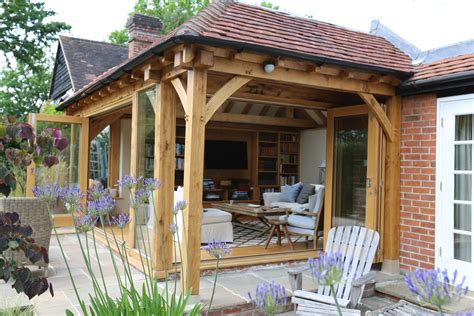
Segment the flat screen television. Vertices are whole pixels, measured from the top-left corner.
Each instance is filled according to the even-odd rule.
[[[230,141],[210,140],[206,140],[205,145],[205,169],[248,169],[247,152],[247,142],[241,141]]]

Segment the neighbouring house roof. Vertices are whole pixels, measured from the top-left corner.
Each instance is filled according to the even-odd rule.
[[[196,15],[137,55],[120,63],[116,63],[115,66],[93,80],[63,103],[59,108],[63,109],[84,96],[92,93],[101,87],[118,78],[155,54],[159,54],[169,47],[181,43],[196,43],[251,51],[278,56],[283,56],[303,59],[322,64],[326,63],[343,66],[374,71],[406,77],[410,76],[414,70],[410,57],[404,53],[383,37],[367,33],[351,30],[331,24],[295,16],[282,12],[229,0],[215,1]]]
[[[440,77],[465,72],[474,71],[474,54],[467,54],[438,60],[434,62],[419,65],[416,69],[416,73],[414,75],[409,81],[414,81],[426,79],[431,78]]]
[[[65,36],[60,36],[58,50],[54,67],[52,83],[50,89],[50,98],[55,99],[59,97],[71,89],[76,92],[94,80],[106,71],[122,62],[128,58],[128,46],[112,44],[104,42],[88,40]]]

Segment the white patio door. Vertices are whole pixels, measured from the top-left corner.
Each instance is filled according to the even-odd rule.
[[[438,99],[437,154],[436,162],[437,166],[436,235],[436,266],[442,269],[447,268],[449,273],[453,273],[456,268],[461,275],[465,275],[470,287],[474,286],[474,238],[473,231],[474,225],[473,204],[474,190],[473,186],[474,146],[474,94],[443,98]]]

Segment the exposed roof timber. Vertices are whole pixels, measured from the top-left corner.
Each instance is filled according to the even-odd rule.
[[[232,110],[234,103],[235,102],[229,101],[228,100],[227,104],[223,110],[224,113],[228,113]]]

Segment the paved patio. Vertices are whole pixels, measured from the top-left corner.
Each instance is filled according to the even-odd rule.
[[[276,265],[260,266],[236,270],[236,269],[224,271],[219,275],[212,309],[221,310],[210,315],[220,315],[223,310],[226,314],[239,315],[255,315],[254,309],[248,298],[248,292],[253,292],[258,283],[275,281],[290,289],[287,270],[291,264]],[[65,310],[69,309],[79,316],[79,306],[62,257],[55,238],[51,239],[50,254],[50,261],[49,280],[53,285],[55,294],[52,298],[48,292],[32,300],[39,315],[65,315]],[[407,300],[416,301],[415,297],[406,290],[401,276],[394,277],[378,273],[376,290],[386,295],[377,295],[363,299],[364,310],[372,310],[386,306],[398,300],[393,297],[400,297]],[[72,234],[61,234],[60,239],[63,246],[81,297],[88,303],[88,296],[92,291],[91,281],[84,265],[76,236]],[[98,243],[98,252],[109,294],[114,295],[119,295],[118,283],[115,276],[111,259],[108,250],[102,244]],[[0,307],[22,304],[22,302],[28,302],[26,298],[19,297],[10,287],[10,285],[0,284]],[[202,274],[200,285],[200,298],[202,302],[208,302],[211,296],[214,273],[210,271]],[[472,310],[474,306],[474,294],[470,293],[467,297],[450,308],[454,312]],[[305,273],[303,277],[303,288],[307,290],[314,289],[315,285],[309,273]],[[144,275],[136,269],[131,269],[135,285],[140,287],[144,281]],[[174,285],[174,280],[170,280],[168,284],[172,292]],[[159,288],[164,291],[165,282],[158,282]],[[94,268],[95,274],[100,275],[96,264]],[[92,260],[98,260],[94,255]],[[291,311],[286,315],[293,315]]]

